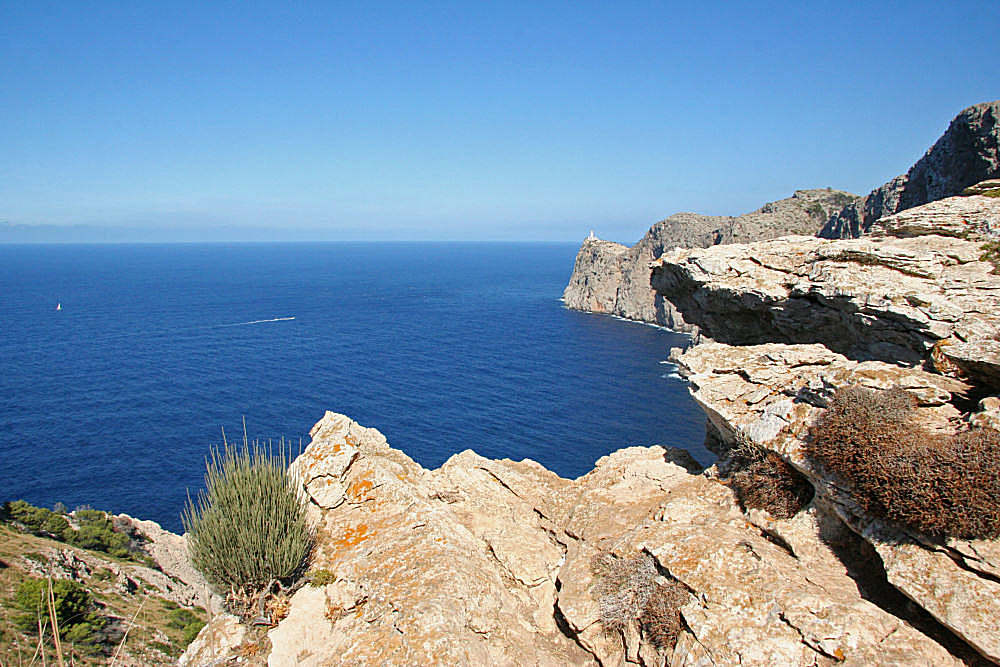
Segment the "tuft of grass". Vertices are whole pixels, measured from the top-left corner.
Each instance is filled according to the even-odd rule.
[[[930,432],[913,421],[916,404],[914,397],[902,389],[874,390],[853,386],[839,389],[832,398],[830,407],[812,426],[804,449],[808,455],[849,484],[851,497],[867,511],[933,537],[950,536],[967,539],[1000,537],[1000,432],[990,429],[976,428],[947,436]]]
[[[244,431],[243,447],[232,447],[223,439],[223,452],[213,448],[206,464],[205,489],[193,502],[190,497],[181,519],[189,537],[188,548],[192,563],[220,593],[243,597],[266,594],[275,581],[287,583],[301,575],[312,547],[313,535],[307,523],[305,499],[287,474],[288,457],[283,440],[276,457],[256,441],[250,446]]]
[[[594,556],[591,562],[591,572],[594,578],[592,592],[599,604],[602,625],[607,632],[622,632],[630,623],[636,623],[647,640],[660,650],[672,650],[683,627],[680,610],[689,598],[688,590],[676,580],[660,577],[652,556],[644,551],[629,557],[618,557],[608,552],[600,552]]]

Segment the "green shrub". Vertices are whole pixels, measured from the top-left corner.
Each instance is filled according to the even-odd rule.
[[[829,408],[812,427],[805,448],[806,453],[848,483],[850,495],[867,511],[931,536],[950,536],[968,539],[1000,537],[1000,432],[989,429],[973,429],[946,436],[931,432],[912,421],[916,401],[909,393],[899,389],[881,391],[847,386],[835,392]]]
[[[46,508],[33,506],[22,499],[5,503],[2,514],[5,520],[19,524],[28,532],[41,535],[50,534],[60,538],[64,530],[68,527],[68,523],[64,517]]]
[[[188,534],[189,555],[193,564],[220,593],[257,593],[274,580],[286,583],[302,574],[312,545],[312,535],[306,520],[305,499],[286,472],[288,461],[283,442],[278,456],[273,456],[256,441],[249,447],[245,436],[242,448],[231,447],[224,442],[225,451],[212,450],[210,459],[206,461],[205,490],[198,494],[197,502],[189,500],[182,517],[182,522]]]
[[[186,646],[191,643],[205,625],[205,621],[197,614],[191,610],[184,608],[179,608],[171,611],[169,617],[168,626],[173,628],[182,630],[182,646]]]
[[[680,609],[690,599],[687,589],[674,579],[660,577],[652,556],[645,552],[641,552],[631,557],[622,558],[608,552],[600,552],[594,556],[591,562],[591,571],[594,581],[591,592],[599,603],[601,623],[605,630],[611,632],[621,632],[631,623],[636,623],[647,640],[659,649],[668,650],[672,649],[683,626]]]
[[[0,510],[0,520],[11,522],[25,531],[63,541],[77,547],[99,551],[121,558],[128,558],[155,568],[155,562],[147,555],[133,549],[132,541],[129,536],[115,529],[114,523],[107,513],[89,508],[79,508],[73,512],[73,518],[79,528],[74,529],[63,514],[40,507],[36,507],[22,500],[6,502]]]
[[[70,529],[64,533],[65,541],[75,546],[104,552],[117,557],[126,558],[131,555],[129,549],[130,540],[126,535],[114,531],[113,524],[106,513],[96,510],[77,510],[73,515],[79,526],[77,530]]]
[[[95,605],[92,595],[84,586],[77,582],[65,580],[53,580],[52,587],[55,613],[61,637],[73,643],[92,644],[101,641],[101,631],[104,625],[104,619],[95,613]],[[13,618],[15,625],[26,632],[36,632],[39,619],[45,624],[49,617],[47,602],[48,592],[48,581],[43,579],[30,578],[22,582],[15,595],[13,605],[16,612]]]

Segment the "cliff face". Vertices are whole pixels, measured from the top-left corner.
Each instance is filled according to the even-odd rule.
[[[739,346],[766,343],[819,343],[853,358],[909,363],[930,362],[946,363],[954,346],[978,357],[978,362],[952,359],[977,381],[990,382],[991,354],[1000,325],[1000,279],[988,262],[980,261],[983,243],[1000,238],[1000,199],[981,196],[949,198],[880,220],[870,237],[832,241],[816,238],[794,237],[702,249],[678,249],[664,254],[653,263],[652,282],[660,295],[675,304],[689,323],[698,327],[704,336]]]
[[[940,199],[960,194],[964,188],[988,179],[1000,177],[1000,100],[976,105],[963,110],[951,123],[944,134],[910,170],[871,192],[867,197],[849,204],[827,222],[818,235],[824,238],[856,238],[868,232],[873,223],[881,217]]]
[[[772,238],[792,234],[812,234],[836,211],[857,197],[848,193],[827,189],[797,190],[792,197],[766,204],[758,210],[739,216],[707,216],[690,213],[678,213],[655,224],[635,246],[628,248],[619,244],[597,239],[587,239],[578,253],[572,275],[563,295],[566,306],[575,309],[617,315],[625,318],[661,324],[679,330],[685,330],[684,324],[670,304],[659,297],[650,285],[649,262],[668,250],[678,247],[702,247]]]

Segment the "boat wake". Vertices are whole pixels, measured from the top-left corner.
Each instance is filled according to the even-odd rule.
[[[217,325],[218,328],[227,327],[244,326],[265,323],[267,323],[296,320],[295,316],[291,316],[287,317],[282,317],[267,319],[257,320],[245,322],[230,324]]]

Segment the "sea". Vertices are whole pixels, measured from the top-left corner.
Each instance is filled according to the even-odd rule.
[[[390,443],[426,467],[436,467],[466,448],[490,458],[531,459],[570,479],[587,473],[600,457],[624,446],[661,444],[684,448],[705,465],[715,458],[703,448],[705,419],[667,358],[669,348],[688,346],[688,337],[661,328],[566,309],[559,298],[572,270],[577,245],[528,243],[216,243],[212,244],[0,245],[0,500],[24,499],[38,505],[88,506],[150,519],[177,532],[185,499],[202,489],[206,456],[223,438],[241,439],[244,421],[250,439],[290,443],[294,454],[309,443],[308,431],[330,409],[383,432]]]

